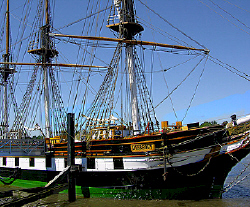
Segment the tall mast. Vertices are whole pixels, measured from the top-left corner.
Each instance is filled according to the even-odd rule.
[[[135,22],[135,19],[133,0],[114,0],[114,2],[116,9],[117,9],[120,22],[118,24],[108,25],[108,27],[115,31],[119,32],[120,39],[121,38],[123,38],[127,40],[132,40],[136,34],[142,31],[143,31],[143,27],[139,24]],[[127,43],[126,46],[126,52],[127,66],[129,75],[130,89],[131,106],[132,120],[133,128],[136,134],[140,133],[141,126],[140,125],[140,119],[138,107],[137,90],[135,71],[134,52],[134,45]]]
[[[10,67],[9,65],[5,65],[2,69],[4,93],[4,97],[3,102],[4,100],[3,107],[3,132],[5,136],[7,136],[8,128],[8,80],[7,82],[10,72]],[[4,60],[4,62],[9,62],[9,55],[10,57],[9,48],[9,11],[9,0],[7,0],[6,18],[6,52],[3,56]]]
[[[45,116],[45,135],[48,139],[51,135],[51,131],[50,112],[50,107],[49,109],[50,103],[49,105],[50,100],[49,96],[48,77],[48,69],[50,69],[46,66],[43,66],[44,80],[44,98]],[[45,12],[46,24],[43,29],[44,29],[43,34],[45,39],[42,42],[41,48],[42,47],[46,48],[45,52],[42,56],[42,63],[51,63],[50,58],[47,53],[46,50],[48,50],[50,45],[48,33],[50,32],[49,11],[49,9],[48,0],[45,0]]]
[[[129,75],[130,89],[131,95],[132,119],[133,128],[135,132],[135,134],[139,133],[140,129],[140,120],[138,106],[136,82],[135,70],[135,66],[133,54],[134,46],[129,44],[126,44],[126,52],[127,66]],[[123,21],[125,22],[129,22],[133,23],[135,22],[134,18],[134,14],[132,0],[125,1],[125,0],[123,2],[123,8],[124,12]],[[133,32],[127,29],[127,31],[125,30],[123,34],[122,34],[125,39],[132,40],[133,36]]]
[[[50,26],[49,9],[49,0],[45,0],[45,25],[40,29],[41,33],[40,36],[40,48],[38,49],[29,50],[28,53],[39,55],[41,58],[41,62],[44,63],[42,69],[43,67],[43,78],[44,96],[44,100],[45,120],[45,136],[48,138],[52,135],[50,110],[50,106],[49,85],[49,71],[51,67],[50,65],[52,61],[51,60],[52,58],[58,54],[58,52],[52,48],[51,40],[49,35],[51,24]]]
[[[7,0],[7,4],[6,17],[6,54],[8,54],[7,57],[9,57],[9,0]],[[9,62],[9,58],[7,58],[8,61],[6,62]]]

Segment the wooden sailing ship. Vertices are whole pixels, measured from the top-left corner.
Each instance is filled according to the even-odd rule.
[[[160,124],[156,118],[155,111],[137,53],[135,45],[160,47],[191,52],[200,53],[204,56],[208,55],[209,50],[183,46],[149,42],[136,40],[135,36],[145,29],[136,20],[133,1],[129,0],[115,0],[111,8],[112,14],[107,26],[117,34],[118,38],[67,35],[52,33],[49,4],[49,0],[39,1],[45,7],[45,23],[39,29],[38,42],[41,44],[32,44],[28,51],[35,59],[36,63],[19,63],[10,61],[9,44],[6,40],[6,52],[2,66],[2,77],[5,89],[13,73],[9,66],[34,65],[33,75],[20,106],[16,109],[19,113],[15,116],[13,125],[11,130],[8,129],[7,109],[8,105],[6,101],[0,152],[1,157],[0,166],[2,176],[10,174],[17,167],[21,168],[21,173],[19,179],[30,180],[48,181],[61,171],[67,166],[67,155],[66,110],[57,84],[53,67],[96,68],[106,68],[107,72],[89,109],[85,110],[84,100],[76,118],[75,145],[75,163],[81,166],[81,171],[77,176],[77,185],[81,187],[81,193],[86,197],[106,197],[156,199],[196,199],[221,197],[225,180],[232,167],[249,153],[249,118],[237,119],[233,116],[231,125],[217,125],[200,128],[199,123],[193,123],[182,127],[182,121],[170,126],[165,120]],[[114,54],[109,65],[105,67],[81,64],[69,64],[53,62],[54,58],[59,54],[53,41],[54,38],[84,39],[88,41],[107,41],[117,42]],[[33,87],[39,69],[43,75],[42,84],[42,90],[44,97],[45,126],[42,139],[29,138],[25,126],[28,120],[23,113],[33,107],[30,103]],[[115,110],[117,96],[115,94],[119,71],[119,63],[124,47],[126,60],[123,73],[127,75],[129,94],[120,104],[127,102],[130,115],[126,116],[119,116]],[[52,111],[51,105],[52,101],[55,107]],[[53,121],[51,113],[56,117]],[[39,124],[35,128],[40,130]],[[49,95],[51,91],[53,95]]]

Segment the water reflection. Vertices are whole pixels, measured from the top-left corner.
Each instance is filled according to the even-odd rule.
[[[74,207],[78,206],[93,207],[106,207],[110,206],[121,207],[155,207],[153,206],[162,207],[233,207],[248,206],[249,202],[249,199],[243,200],[245,199],[225,199],[203,200],[198,201],[180,200],[127,200],[107,199],[93,198],[87,199],[81,198],[77,198],[77,201],[70,203],[67,200],[67,196],[61,194],[59,195],[54,195],[35,203],[27,205],[25,206],[53,206],[57,207],[62,206],[70,206]]]
[[[250,167],[248,167],[245,171],[246,166],[248,166],[250,162],[250,155],[248,155],[248,156],[235,166],[229,174],[225,182],[225,186],[229,185],[230,183],[239,181],[246,176],[247,176],[243,181],[236,185],[231,189],[227,192],[223,194],[223,198],[225,199],[229,198],[236,199],[238,198],[239,199],[241,198],[250,201],[250,175],[248,178],[248,176],[250,173]],[[235,179],[243,170],[244,172],[236,181]],[[245,206],[249,206],[249,204]]]

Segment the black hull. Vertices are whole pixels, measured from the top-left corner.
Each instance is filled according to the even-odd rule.
[[[130,198],[155,199],[198,199],[221,198],[223,191],[224,182],[232,167],[249,153],[249,148],[243,148],[231,154],[225,154],[214,157],[210,160],[179,167],[167,168],[164,181],[164,169],[126,171],[96,172],[80,172],[76,177],[76,183],[81,189],[81,193],[86,197],[107,197]],[[59,172],[51,171],[22,170],[19,179],[48,182]],[[6,176],[11,174],[12,169],[1,168],[1,176]],[[92,187],[97,191],[101,191],[96,194],[91,192]],[[67,182],[66,178],[61,182]]]
[[[233,154],[234,158],[227,154],[218,156],[208,161],[175,168],[168,168],[165,178],[163,177],[164,171],[163,169],[151,170],[140,170],[129,172],[102,172],[92,173],[94,172],[82,173],[78,178],[78,183],[80,182],[82,186],[90,187],[109,187],[113,189],[114,185],[117,189],[122,188],[129,188],[138,191],[139,189],[148,191],[159,192],[149,197],[152,199],[192,199],[196,200],[198,199],[221,198],[223,191],[224,182],[228,174],[237,163],[236,158],[240,160],[246,156],[250,151],[246,149],[243,149],[238,152]],[[147,195],[141,198],[147,198]]]

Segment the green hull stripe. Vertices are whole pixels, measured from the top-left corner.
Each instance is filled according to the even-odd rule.
[[[46,182],[36,181],[26,180],[16,179],[11,186],[13,186],[23,188],[32,188],[39,187],[43,187],[48,183]]]
[[[188,188],[164,189],[140,189],[138,190],[127,187],[119,188],[118,189],[110,188],[87,187],[76,186],[76,194],[80,196],[95,198],[106,198],[129,199],[174,199],[180,197],[190,197],[187,195],[197,194],[197,192],[204,193],[205,186],[200,186]],[[11,186],[23,188],[28,188],[43,187],[48,183],[46,182],[26,180],[17,179]],[[221,186],[215,186],[211,193],[214,194],[210,196],[219,198],[221,195]],[[59,193],[69,193],[65,190]]]

